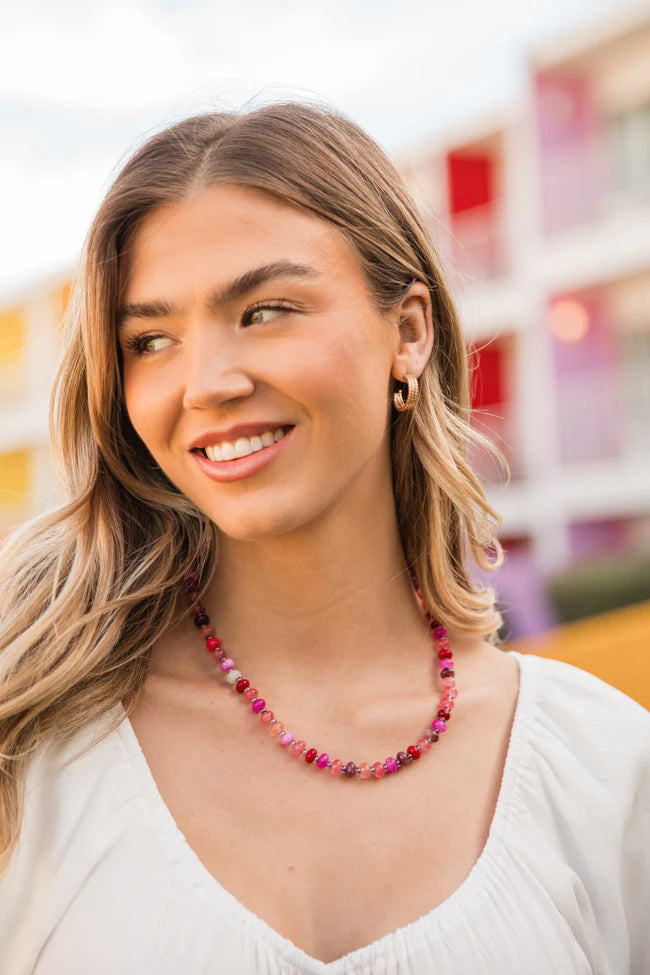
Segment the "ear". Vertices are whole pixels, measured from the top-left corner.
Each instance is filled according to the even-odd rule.
[[[396,343],[393,356],[391,374],[396,380],[403,381],[408,373],[419,378],[431,354],[433,346],[433,315],[431,297],[428,287],[422,281],[414,281],[398,305],[392,309],[396,331]]]

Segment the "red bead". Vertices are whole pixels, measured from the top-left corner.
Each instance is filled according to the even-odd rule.
[[[407,747],[407,753],[411,755],[413,759],[419,759],[421,754],[419,749],[415,745],[411,745]]]
[[[202,637],[206,639],[209,637],[215,636],[215,632],[212,626],[206,625],[201,627],[200,632]]]
[[[455,671],[447,667],[440,671],[441,678],[451,677],[455,677]]]
[[[306,763],[313,763],[317,756],[317,749],[312,748],[307,751],[305,758]]]
[[[451,650],[447,649],[441,649],[438,653],[439,659],[447,659],[452,657],[452,653]]]
[[[446,707],[442,707],[437,711],[438,718],[444,719],[445,721],[449,720],[451,713],[450,709]]]
[[[250,685],[249,679],[244,678],[240,678],[235,685],[236,689],[239,693],[243,693]]]
[[[209,652],[213,652],[221,647],[221,641],[215,637],[211,637],[206,640],[206,648]]]

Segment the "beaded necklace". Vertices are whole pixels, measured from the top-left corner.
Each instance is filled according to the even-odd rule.
[[[359,777],[363,779],[378,778],[406,767],[426,753],[445,731],[457,698],[453,660],[447,637],[447,631],[432,615],[424,602],[422,592],[413,573],[411,579],[433,634],[434,644],[437,649],[442,692],[435,716],[426,732],[413,744],[382,762],[356,764],[352,761],[345,763],[337,758],[330,760],[328,754],[307,746],[304,740],[295,740],[293,733],[285,729],[283,723],[275,718],[273,711],[267,709],[265,700],[235,666],[235,661],[226,654],[203,606],[196,596],[199,589],[199,577],[194,571],[186,575],[186,596],[196,625],[205,641],[207,651],[213,656],[226,680],[250,705],[252,713],[259,715],[260,721],[282,746],[288,747],[295,758],[301,758],[320,769],[328,769],[333,776]]]

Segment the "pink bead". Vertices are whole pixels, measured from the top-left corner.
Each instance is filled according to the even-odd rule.
[[[226,658],[221,661],[220,665],[220,669],[225,672],[233,668],[234,666],[234,660],[230,658]]]
[[[448,635],[447,630],[443,627],[438,627],[434,629],[434,637],[437,639],[442,639]]]
[[[371,777],[371,769],[369,763],[361,763],[359,767],[360,769],[360,778],[366,779]]]
[[[341,760],[336,759],[332,761],[330,769],[331,774],[335,776],[341,774],[342,764],[343,764]]]
[[[444,688],[448,687],[452,688],[456,686],[455,677],[445,677],[441,679],[441,686]]]
[[[260,719],[263,724],[267,725],[274,718],[274,714],[271,710],[267,710],[260,714]]]
[[[272,736],[276,736],[280,734],[280,733],[284,731],[284,724],[278,720],[275,724],[271,724],[267,727],[269,731]]]
[[[422,752],[428,752],[431,747],[431,743],[425,738],[420,738],[416,743],[418,749]]]
[[[447,707],[451,712],[455,706],[455,702],[453,698],[442,697],[440,704],[440,707]]]
[[[441,719],[436,719],[431,723],[431,727],[436,730],[440,733],[446,732],[446,723]]]
[[[382,764],[378,762],[373,764],[372,769],[373,769],[375,778],[380,778],[384,776],[385,772],[384,768]]]
[[[325,753],[322,753],[316,761],[316,765],[321,769],[326,767],[329,760],[329,756]]]
[[[280,738],[280,743],[284,746],[288,746],[294,739],[293,733],[287,731],[282,734]]]
[[[451,662],[449,658],[438,659],[439,669],[442,670],[448,668],[453,670],[453,662]],[[441,678],[444,680],[450,678]]]
[[[305,742],[301,740],[296,741],[291,747],[291,749],[295,757],[301,757],[302,751],[305,747]]]
[[[258,698],[253,701],[251,706],[254,713],[258,713],[264,708],[266,703],[264,699]]]
[[[397,766],[394,757],[388,757],[385,763],[387,772],[391,773],[396,771]]]
[[[245,700],[250,703],[253,700],[258,696],[258,692],[256,688],[249,687],[244,691],[243,696]]]
[[[458,692],[456,688],[445,689],[444,693],[444,697],[454,700],[458,697]]]

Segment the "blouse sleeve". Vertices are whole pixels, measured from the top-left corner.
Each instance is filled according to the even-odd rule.
[[[649,975],[650,971],[650,713],[648,713],[645,729],[646,738],[641,747],[638,774],[629,814],[623,835],[622,866],[622,893],[628,927],[630,954],[630,975]]]

